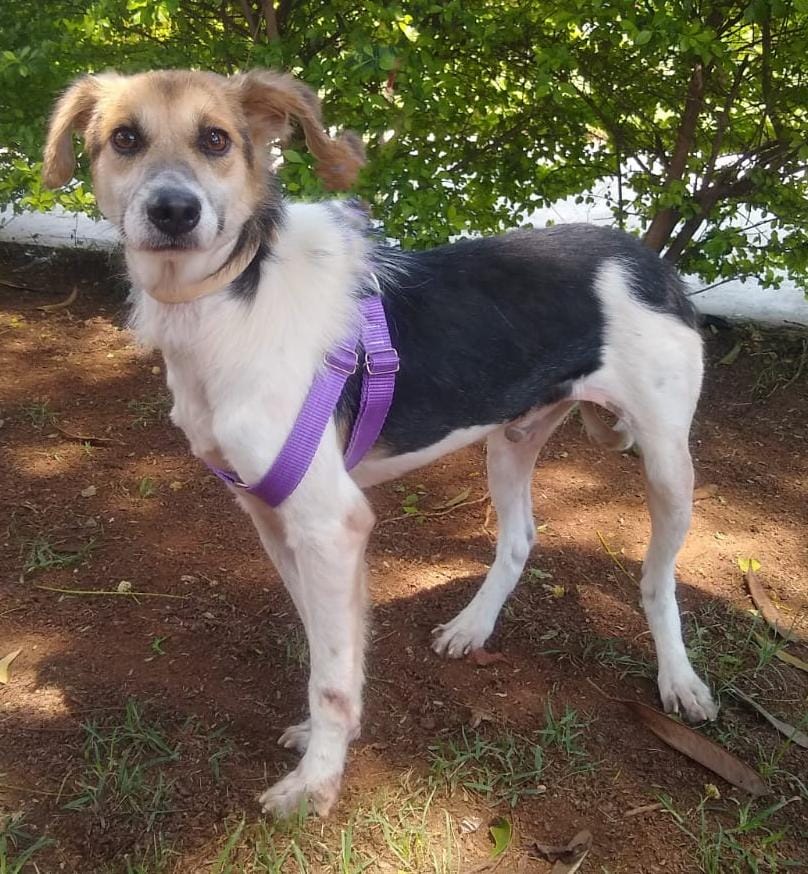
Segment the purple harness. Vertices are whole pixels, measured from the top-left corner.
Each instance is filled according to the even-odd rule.
[[[310,465],[348,379],[360,366],[360,347],[364,354],[360,405],[344,455],[346,470],[354,468],[379,437],[392,401],[395,384],[395,374],[399,369],[399,356],[392,344],[381,299],[377,294],[360,299],[362,320],[360,329],[324,356],[324,365],[316,374],[292,430],[272,465],[259,482],[251,486],[242,482],[235,473],[208,465],[212,472],[225,482],[258,497],[270,506],[277,507],[290,495],[302,480]]]

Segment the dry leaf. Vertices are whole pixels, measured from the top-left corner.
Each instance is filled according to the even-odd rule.
[[[473,729],[478,728],[482,722],[493,722],[494,720],[493,716],[490,712],[479,707],[472,707],[468,722],[468,726]]]
[[[755,573],[761,568],[761,564],[757,559],[749,557],[741,557],[739,556],[737,560],[740,569],[743,573],[747,573],[750,569]]]
[[[96,495],[97,491],[96,487],[93,485],[91,485],[80,491],[81,496],[86,498],[87,497],[91,497]]]
[[[787,651],[778,647],[773,653],[774,657],[785,663],[805,672],[808,672],[808,663]],[[755,638],[762,647],[769,646],[766,638],[759,634],[754,634]]]
[[[479,829],[482,824],[482,820],[478,817],[464,817],[460,822],[459,826],[461,834],[467,834],[474,833],[479,830]]]
[[[722,777],[730,783],[754,795],[765,795],[768,790],[760,775],[748,765],[711,740],[689,727],[646,705],[633,701],[614,698],[631,712],[634,717],[668,745]]]
[[[531,854],[555,863],[550,874],[572,874],[580,867],[592,846],[592,834],[587,830],[583,830],[578,833],[564,846],[554,846],[546,845],[536,842],[528,849]]]
[[[793,627],[795,620],[787,620],[765,592],[752,568],[743,575],[751,597],[760,614],[770,627],[785,639],[808,644],[808,635]]]
[[[479,667],[484,667],[501,662],[507,662],[506,657],[500,652],[489,652],[482,648],[478,648],[470,651],[467,657],[473,664]]]
[[[808,735],[786,722],[776,717],[766,710],[763,706],[734,686],[730,686],[729,689],[736,697],[761,715],[773,726],[793,743],[803,748],[808,749]]]
[[[719,489],[718,485],[714,483],[706,484],[695,489],[693,495],[693,501],[699,501],[715,497],[718,493]]]
[[[435,509],[449,509],[460,504],[469,498],[471,492],[471,488],[467,487],[451,498],[444,503],[437,506]]]
[[[0,683],[7,684],[9,681],[9,671],[11,663],[18,657],[22,650],[18,649],[10,653],[0,660]]]

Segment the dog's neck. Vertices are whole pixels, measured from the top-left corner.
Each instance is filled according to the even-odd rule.
[[[152,298],[164,304],[177,304],[190,302],[225,289],[246,269],[256,255],[261,243],[260,239],[255,239],[242,246],[236,245],[217,269],[197,280],[193,280],[183,277],[179,259],[166,258],[148,282],[139,282],[139,287]]]

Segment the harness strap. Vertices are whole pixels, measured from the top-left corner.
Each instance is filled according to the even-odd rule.
[[[363,321],[361,329],[361,343],[365,353],[360,405],[345,453],[346,470],[354,468],[376,441],[382,429],[391,405],[395,386],[395,377],[400,365],[397,349],[393,348],[380,296],[374,296],[363,299]]]
[[[348,379],[359,367],[358,346],[360,342],[365,352],[360,406],[345,453],[346,469],[351,470],[378,439],[392,402],[399,357],[392,345],[381,299],[375,294],[361,300],[362,322],[359,332],[326,354],[323,368],[316,373],[291,432],[273,463],[259,482],[252,486],[245,485],[233,472],[207,465],[213,473],[228,484],[254,495],[273,507],[280,505],[297,487],[309,468]]]

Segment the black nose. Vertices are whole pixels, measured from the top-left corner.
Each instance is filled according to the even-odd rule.
[[[201,203],[195,195],[182,189],[161,189],[147,206],[147,215],[152,224],[162,232],[171,237],[176,237],[189,232],[198,224],[201,212]]]

